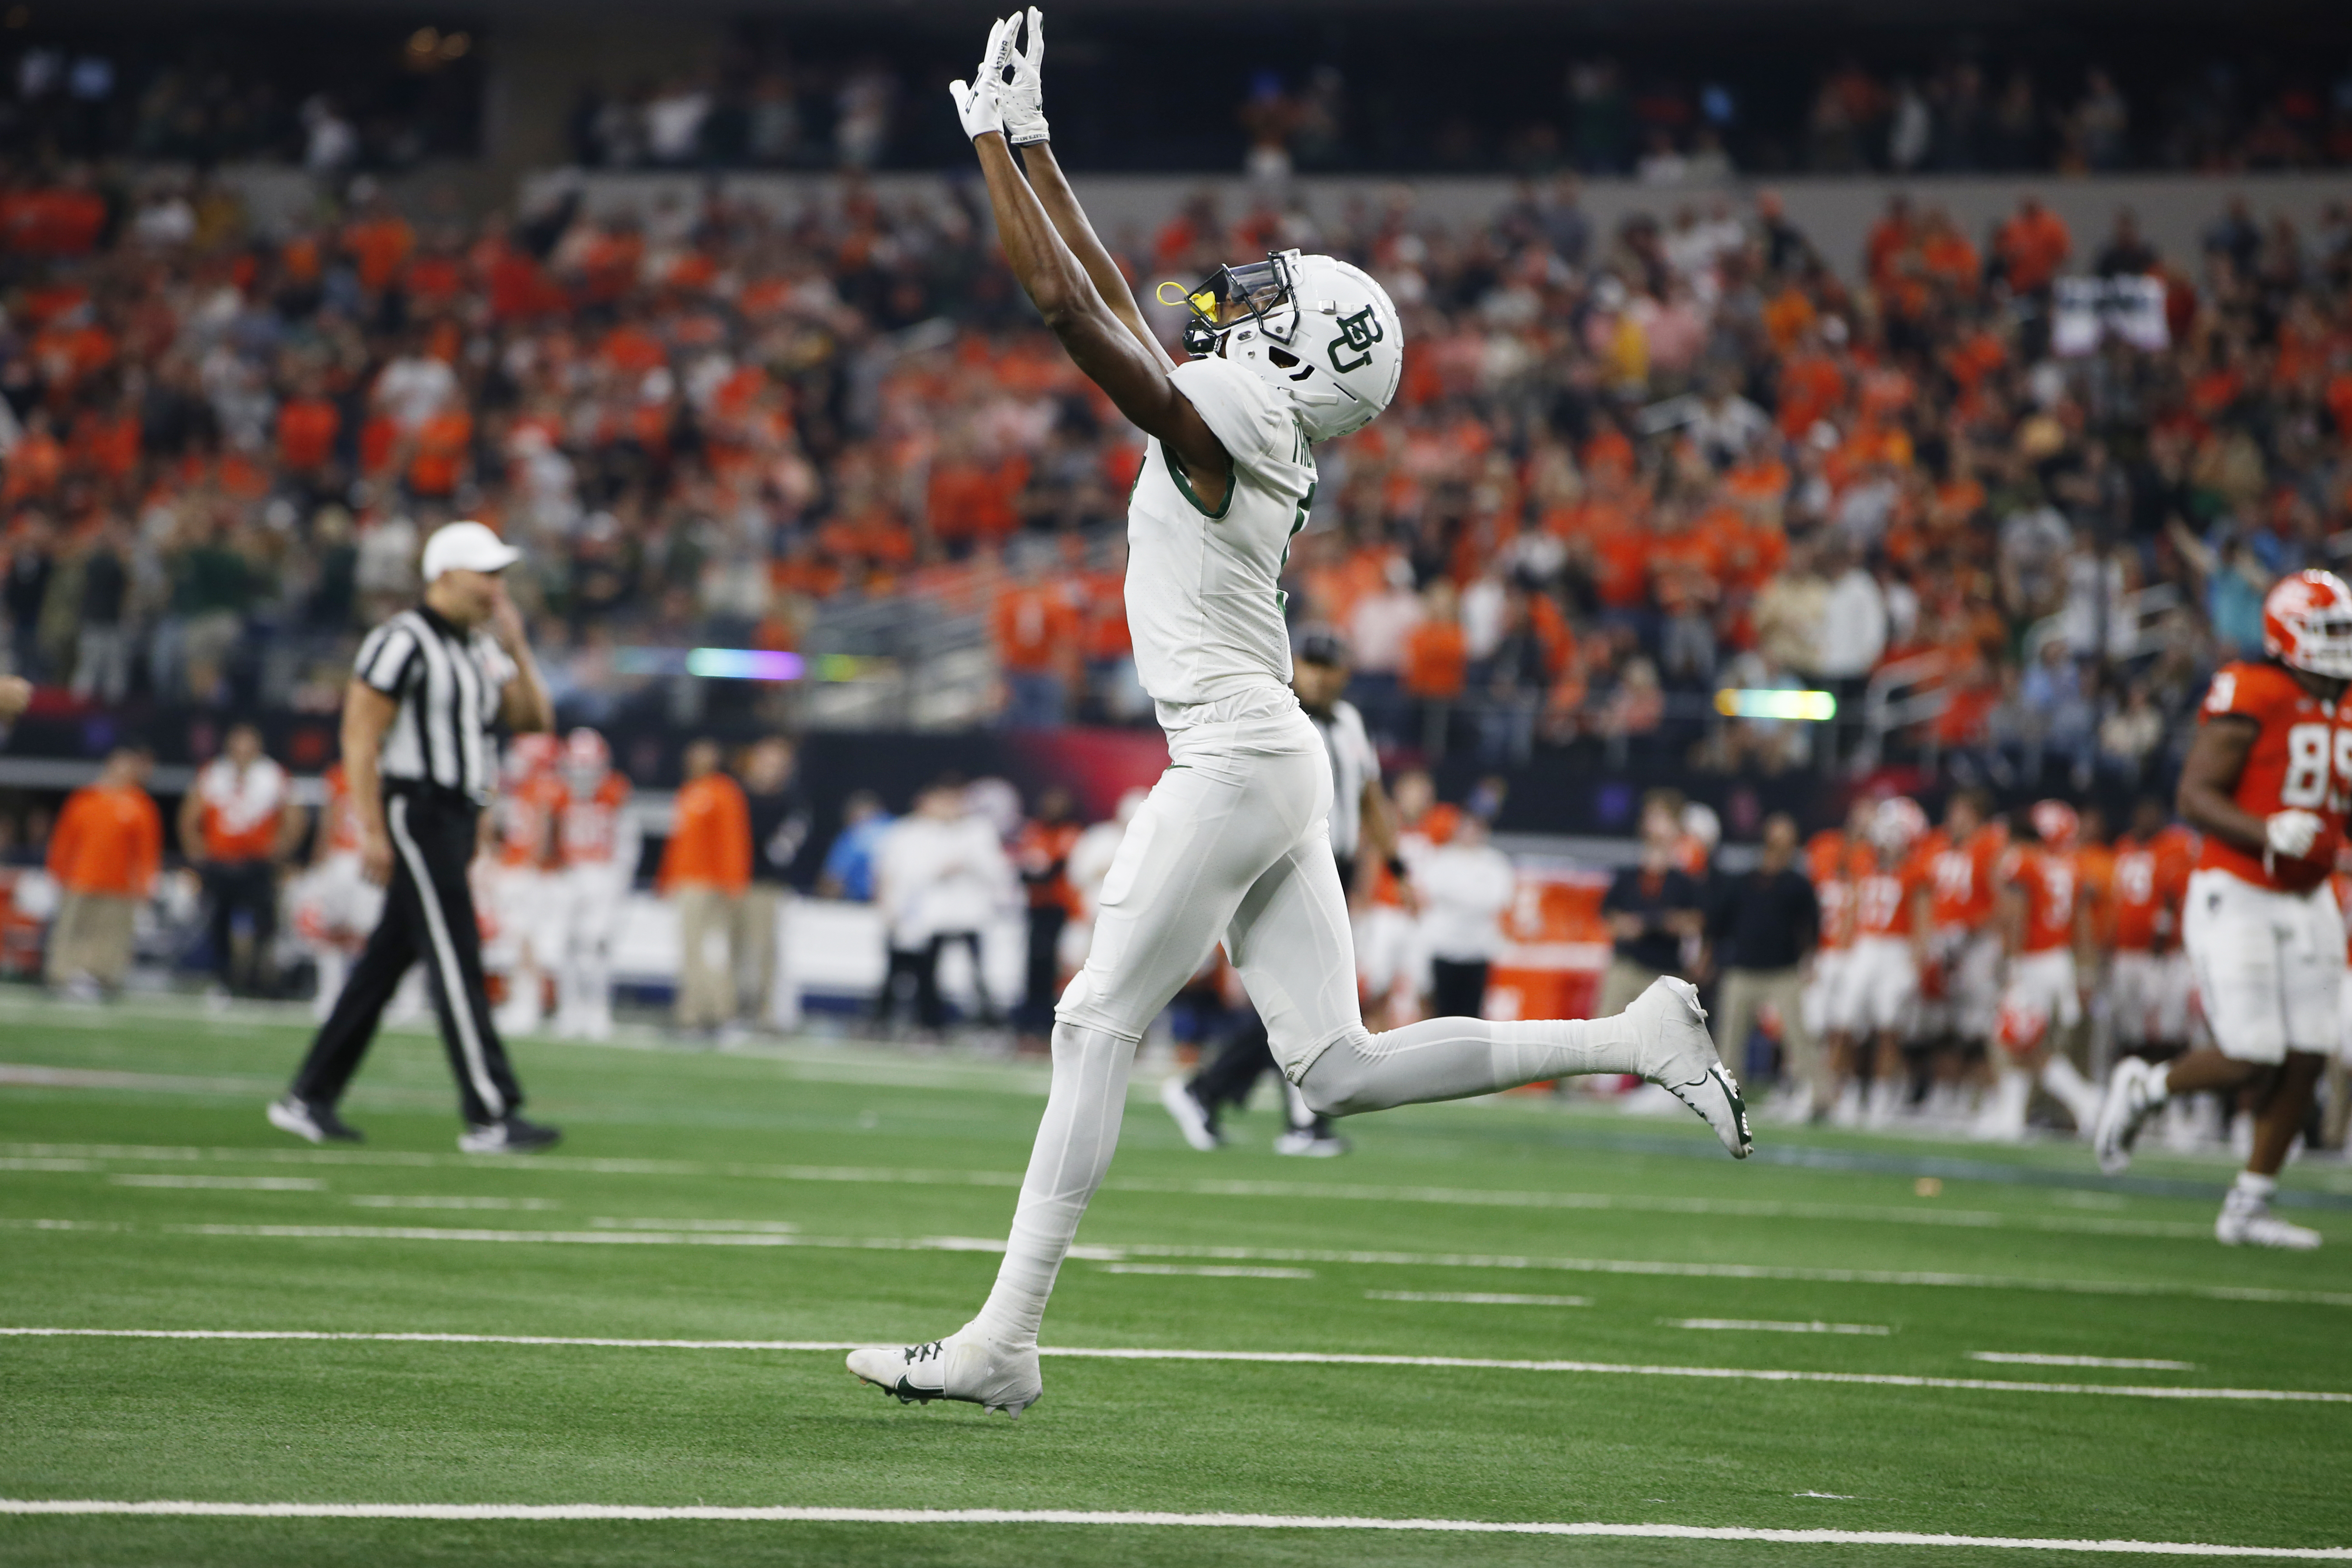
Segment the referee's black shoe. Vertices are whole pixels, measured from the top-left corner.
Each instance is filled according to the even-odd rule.
[[[271,1125],[317,1144],[329,1142],[359,1142],[364,1140],[361,1131],[341,1120],[331,1103],[306,1100],[290,1092],[268,1106],[267,1116]]]
[[[499,1121],[470,1126],[457,1140],[460,1152],[476,1154],[501,1154],[534,1152],[551,1147],[559,1142],[562,1134],[557,1129],[527,1121],[520,1115],[510,1115]]]

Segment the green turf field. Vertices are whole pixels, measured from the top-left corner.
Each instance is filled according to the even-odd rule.
[[[2331,1548],[2352,1546],[2352,1405],[2248,1394],[2352,1391],[2352,1172],[2331,1162],[2290,1171],[2295,1216],[2330,1237],[2313,1256],[2224,1252],[2207,1231],[2226,1164],[2152,1158],[2109,1184],[2074,1147],[2012,1151],[1771,1130],[1748,1165],[1723,1159],[1706,1130],[1513,1097],[1360,1119],[1348,1160],[1278,1160],[1263,1110],[1215,1157],[1183,1149],[1142,1074],[1119,1157],[1047,1316],[1046,1347],[1481,1359],[1506,1366],[1047,1356],[1045,1398],[1016,1425],[961,1405],[904,1408],[848,1376],[835,1350],[52,1335],[0,1337],[0,1499],[1032,1510],[1688,1526]],[[826,1342],[929,1339],[961,1325],[985,1294],[1045,1086],[1040,1067],[817,1046],[711,1055],[525,1042],[516,1053],[533,1108],[568,1131],[555,1157],[511,1163],[464,1158],[436,1042],[388,1037],[346,1106],[366,1147],[319,1152],[272,1131],[259,1115],[306,1038],[293,1023],[55,1009],[0,994],[0,1327]],[[1111,1523],[0,1516],[0,1563],[1971,1563],[2021,1561],[2009,1548]],[[1643,1369],[1724,1369],[2028,1385],[1668,1375]],[[2109,1368],[1975,1359],[1984,1353],[2190,1363]],[[2196,1400],[2095,1390],[2238,1390]],[[1685,1324],[1839,1324],[1832,1332]]]

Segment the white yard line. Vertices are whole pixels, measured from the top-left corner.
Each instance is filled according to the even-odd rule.
[[[1244,1180],[1115,1177],[1104,1184],[1107,1191],[1182,1195],[1599,1212],[1660,1213],[1735,1217],[1893,1224],[1945,1228],[2026,1230],[2044,1233],[2201,1238],[2210,1235],[2210,1223],[2107,1217],[2080,1214],[2015,1214],[1985,1210],[1832,1204],[1774,1200]],[[575,1172],[593,1174],[696,1176],[825,1184],[1017,1188],[1023,1177],[1016,1172],[842,1166],[814,1166],[540,1156],[526,1163],[504,1161],[501,1169]],[[258,1162],[466,1169],[492,1168],[484,1159],[395,1152],[296,1149],[213,1149],[90,1145],[0,1144],[0,1152],[86,1160]]]
[[[1907,1374],[1686,1366],[1570,1361],[1336,1352],[1040,1346],[1040,1355],[1091,1360],[1430,1368],[1779,1383],[1809,1383],[2041,1394],[2352,1405],[2352,1392],[2032,1383]],[[430,1333],[375,1333],[306,1331],[123,1330],[0,1326],[0,1338],[69,1338],[260,1341],[323,1341],[799,1352],[858,1349],[858,1342],[707,1341]]]
[[[1128,1275],[1309,1279],[1316,1278],[1314,1270],[1297,1268],[1134,1263],[1112,1263],[1100,1266],[1097,1271],[1106,1274]]]
[[[1676,1319],[1660,1318],[1660,1325],[1696,1331],[1742,1331],[1879,1336],[1891,1335],[1892,1328],[1883,1325],[1825,1322],[1821,1321],[1797,1321],[1738,1320],[1703,1318]]]
[[[225,1176],[173,1173],[141,1174],[114,1174],[108,1178],[109,1184],[126,1187],[179,1189],[250,1191],[321,1192],[328,1186],[323,1178],[279,1176]]]
[[[1787,1281],[1876,1286],[2006,1289],[2042,1293],[2139,1298],[2179,1298],[2256,1303],[2352,1307],[2352,1293],[2140,1281],[2097,1281],[1917,1271],[1895,1271],[1508,1255],[1134,1244],[1080,1245],[1069,1256],[1101,1262],[1156,1258],[1384,1267],[1547,1270],[1610,1275]],[[611,1230],[552,1231],[402,1226],[210,1224],[142,1226],[124,1222],[0,1217],[0,1228],[114,1234],[144,1229],[154,1233],[232,1237],[429,1242],[716,1246],[783,1246],[858,1250],[1002,1252],[1001,1239],[953,1237],[893,1238]]]
[[[821,1507],[676,1507],[601,1504],[226,1502],[37,1500],[0,1500],[0,1514],[149,1516],[194,1518],[409,1520],[444,1521],[700,1521],[925,1525],[992,1524],[1469,1533],[1788,1544],[2021,1550],[2088,1553],[2326,1562],[2352,1561],[2352,1547],[2293,1548],[2165,1542],[1960,1535],[1921,1532],[1687,1526],[1647,1523],[1517,1521],[1065,1510],[924,1510]]]
[[[1513,1305],[1580,1308],[1592,1305],[1589,1298],[1576,1296],[1472,1292],[1446,1292],[1370,1290],[1363,1293],[1366,1300],[1488,1305]]]
[[[2197,1363],[2177,1360],[2151,1358],[2116,1358],[2079,1355],[2014,1352],[1977,1352],[1969,1353],[1969,1359],[1981,1363],[2043,1366],[2063,1366],[2140,1370],[2192,1371]]]
[[[446,1196],[381,1194],[357,1194],[347,1198],[350,1205],[365,1208],[392,1209],[515,1211],[547,1211],[562,1206],[551,1199],[487,1196]]]

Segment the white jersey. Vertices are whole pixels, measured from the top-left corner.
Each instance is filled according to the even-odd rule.
[[[1233,458],[1233,480],[1222,509],[1204,508],[1158,439],[1150,441],[1130,505],[1125,597],[1138,676],[1157,704],[1163,727],[1183,727],[1183,708],[1257,689],[1287,688],[1291,668],[1283,596],[1277,585],[1292,537],[1306,522],[1318,478],[1311,453],[1294,415],[1275,391],[1240,366],[1210,357],[1180,364],[1171,376]]]
[[[1381,777],[1378,755],[1357,708],[1343,700],[1335,701],[1328,716],[1308,715],[1325,743],[1332,765],[1334,794],[1328,822],[1332,851],[1341,860],[1351,860],[1359,852],[1361,826],[1361,806],[1365,786]]]

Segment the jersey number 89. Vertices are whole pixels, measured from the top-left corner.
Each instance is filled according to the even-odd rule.
[[[2336,730],[2326,724],[2311,723],[2294,725],[2287,732],[2288,764],[2280,786],[2281,806],[2305,809],[2326,807],[2342,811],[2352,797],[2352,729]]]

